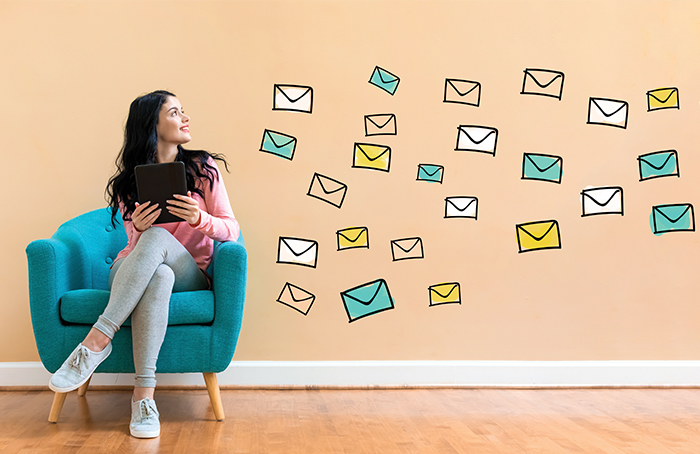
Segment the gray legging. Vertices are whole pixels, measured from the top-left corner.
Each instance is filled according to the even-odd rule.
[[[130,314],[132,318],[132,331],[134,362],[136,374],[135,387],[155,387],[156,383],[155,375],[157,358],[165,335],[168,323],[169,301],[172,292],[202,290],[208,287],[207,279],[185,247],[165,229],[158,227],[152,227],[142,233],[136,245],[126,258],[118,260],[112,268],[109,280],[111,293],[107,307],[93,326],[111,339]]]

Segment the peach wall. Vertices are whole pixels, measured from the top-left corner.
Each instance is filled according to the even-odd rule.
[[[192,146],[226,154],[233,170],[224,176],[235,213],[244,229],[249,255],[248,300],[236,360],[349,360],[452,359],[533,360],[700,359],[700,306],[697,300],[698,232],[652,235],[649,222],[652,205],[674,203],[700,204],[699,182],[700,5],[693,2],[404,1],[170,2],[0,1],[3,156],[0,236],[7,239],[0,264],[0,361],[38,361],[29,315],[25,246],[32,240],[50,236],[64,220],[104,205],[103,191],[119,147],[129,102],[141,93],[162,88],[175,92],[192,118]],[[396,308],[349,323],[339,292],[378,278],[387,280]],[[562,248],[518,254],[515,224],[556,218],[561,230]],[[618,185],[624,188],[624,215],[581,217],[580,191],[588,186]],[[459,124],[489,125],[499,129],[497,156],[453,152]],[[559,70],[566,74],[562,100],[520,94],[525,67]],[[275,263],[279,236],[310,238],[320,243],[316,269]],[[682,176],[639,182],[637,155],[665,149],[677,149]],[[562,184],[520,180],[523,152],[559,155],[564,161]],[[630,104],[627,129],[585,124],[590,96],[625,100]],[[310,85],[314,90],[313,114],[272,111],[273,84]],[[351,168],[354,141],[390,145],[393,152],[390,173]],[[340,209],[305,195],[315,171],[348,184],[348,195]],[[446,77],[482,82],[480,107],[442,103]],[[265,128],[296,136],[299,146],[292,162],[258,151]],[[313,292],[317,298],[307,317],[275,301],[286,281]],[[479,197],[479,220],[443,219],[445,196],[470,195]],[[429,307],[427,287],[438,282],[461,282],[463,304]],[[336,230],[352,226],[368,226],[371,248],[336,252]],[[679,87],[681,109],[647,112],[645,91],[661,87]],[[364,137],[363,115],[384,112],[397,115],[397,136]],[[421,236],[426,258],[392,263],[390,240]],[[367,83],[376,64],[402,78],[394,97]],[[419,162],[445,166],[443,185],[415,181]]]

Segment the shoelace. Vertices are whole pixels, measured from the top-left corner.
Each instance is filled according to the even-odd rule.
[[[141,416],[142,421],[150,419],[157,418],[159,414],[155,407],[151,402],[152,401],[142,400],[140,404]]]
[[[76,369],[80,373],[82,368],[87,368],[86,361],[90,355],[90,351],[85,347],[81,345],[81,346],[75,354],[72,359],[70,363],[70,367]]]

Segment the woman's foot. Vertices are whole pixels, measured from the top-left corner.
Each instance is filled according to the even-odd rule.
[[[51,378],[49,383],[49,387],[53,392],[66,393],[75,390],[85,383],[91,376],[97,367],[108,357],[112,350],[112,346],[110,342],[102,351],[98,352],[93,351],[80,343]]]
[[[131,415],[130,432],[133,437],[140,438],[154,438],[160,436],[160,429],[159,414],[154,400],[147,398],[134,402],[132,397],[131,406],[132,411]]]

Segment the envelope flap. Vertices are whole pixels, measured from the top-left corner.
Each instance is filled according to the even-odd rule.
[[[532,154],[525,153],[525,157],[534,165],[539,172],[544,172],[548,170],[561,162],[561,157]]]
[[[396,245],[398,248],[406,253],[410,252],[422,241],[421,238],[409,238],[405,239],[397,240],[392,240],[392,244]],[[409,245],[411,246],[407,249],[403,246],[407,246]]]
[[[368,120],[373,124],[379,129],[381,129],[385,127],[391,120],[395,118],[395,114],[378,114],[376,115],[369,115],[365,117]],[[375,118],[379,120],[381,122],[380,118],[384,118],[382,117],[386,117],[386,121],[384,121],[381,125],[377,122],[375,122]]]
[[[424,164],[420,164],[418,168],[429,176],[433,176],[435,175],[444,168],[443,166],[433,165]]]
[[[460,284],[456,283],[440,284],[430,287],[430,291],[435,293],[442,298],[448,298],[455,290],[459,291],[459,285]]]
[[[647,94],[648,95],[655,99],[662,104],[668,102],[668,101],[674,93],[677,93],[677,88],[662,88],[664,89],[659,89],[648,91]]]
[[[369,283],[365,285],[348,290],[342,293],[347,297],[356,301],[364,305],[369,306],[374,300],[379,292],[385,284],[383,280],[380,280]]]
[[[596,105],[596,106],[603,115],[607,117],[611,117],[627,106],[627,103],[624,101],[611,100],[599,98],[590,98],[591,102]]]
[[[389,83],[394,82],[398,80],[398,77],[381,68],[377,67],[376,69],[382,83]]]
[[[385,154],[389,152],[390,148],[386,146],[382,146],[367,144],[356,144],[356,146],[363,155],[369,160],[374,161],[380,158]],[[371,153],[374,157],[370,156]]]
[[[321,188],[325,194],[331,194],[342,190],[346,188],[345,184],[329,178],[319,174],[315,174],[314,177],[321,187]]]
[[[562,74],[558,72],[546,70],[541,70],[527,69],[524,71],[527,77],[528,76],[541,88],[546,88],[559,78],[563,78]],[[542,83],[543,80],[547,81],[549,82]]]
[[[553,229],[556,224],[556,221],[547,221],[533,224],[523,225],[518,225],[518,228],[531,237],[536,241],[540,241]]]
[[[451,79],[446,79],[447,84],[451,86],[459,96],[465,96],[475,90],[475,89],[480,87],[480,82]],[[456,85],[464,85],[466,90],[467,91],[460,90]]]
[[[445,200],[449,203],[459,211],[465,211],[471,205],[476,202],[477,198],[465,197],[458,198],[446,198]],[[464,207],[460,208],[460,204],[464,205]]]
[[[664,152],[651,154],[638,157],[639,160],[650,166],[656,170],[661,170],[669,161],[673,157],[675,157],[675,153],[671,151],[672,152]]]
[[[459,126],[458,130],[467,135],[470,141],[476,144],[480,144],[493,134],[497,133],[495,129],[474,127]]]
[[[313,248],[318,244],[314,241],[308,240],[302,240],[298,239],[288,238],[281,237],[280,239],[290,251],[294,256],[300,256],[311,250]]]
[[[610,202],[616,195],[621,194],[622,189],[618,187],[613,188],[595,188],[584,190],[582,191],[582,195],[589,198],[591,200],[596,204],[600,206],[607,206]]]
[[[342,230],[337,231],[336,233],[352,243],[356,242],[362,234],[368,230],[364,227],[360,227],[356,228],[350,228]]]
[[[289,292],[291,297],[294,302],[301,302],[315,297],[314,295],[301,288],[296,286],[292,284],[287,283],[287,287],[289,288]]]
[[[285,85],[276,85],[277,90],[291,103],[294,103],[298,101],[306,95],[312,90],[312,87],[287,86]],[[294,97],[293,93],[298,95]],[[301,94],[297,93],[301,92]]]
[[[275,131],[265,130],[267,136],[276,148],[281,148],[285,147],[290,144],[296,140],[296,138],[278,133],[274,132]]]
[[[653,206],[653,209],[662,216],[672,223],[676,223],[690,210],[691,206],[690,204],[681,204],[679,205]]]

